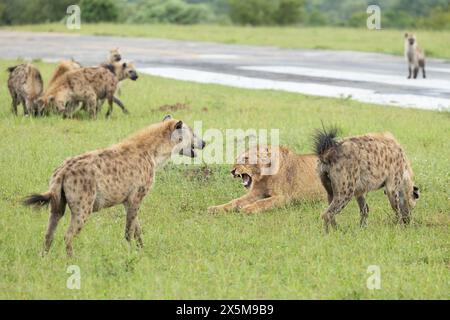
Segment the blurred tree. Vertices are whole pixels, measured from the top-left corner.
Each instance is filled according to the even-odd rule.
[[[127,20],[136,23],[164,23],[187,24],[205,23],[213,20],[214,15],[211,9],[207,5],[201,4],[188,4],[180,0],[169,0],[167,1],[159,0],[141,1],[138,3],[136,12]]]
[[[82,22],[106,22],[117,21],[119,15],[119,11],[117,5],[117,1],[109,0],[81,0],[79,4],[81,9],[81,16]]]
[[[277,5],[276,1],[268,0],[249,0],[245,1],[237,0],[229,0],[230,14],[232,21],[239,24],[262,25],[266,24],[267,25],[274,24],[274,13],[277,9]]]
[[[230,14],[232,21],[239,24],[262,25],[271,25],[275,24],[282,25],[293,24],[301,21],[302,17],[304,1],[302,0],[248,0],[244,1],[238,0],[229,0]]]
[[[275,21],[280,25],[287,25],[297,23],[302,20],[303,13],[304,1],[302,0],[280,0],[279,4],[278,9],[275,14]]]

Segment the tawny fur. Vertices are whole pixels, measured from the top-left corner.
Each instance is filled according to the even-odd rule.
[[[118,82],[130,77],[133,81],[137,79],[137,74],[133,65],[120,62],[113,65],[98,67],[91,67],[74,70],[66,73],[57,80],[45,93],[41,100],[42,104],[47,107],[51,104],[55,105],[57,110],[66,116],[70,116],[73,111],[70,107],[83,103],[92,117],[95,118],[101,101],[107,99],[109,106],[107,116],[111,115],[113,102],[117,103],[118,99],[114,97],[117,87]]]
[[[51,88],[56,81],[58,79],[68,72],[79,69],[82,67],[79,63],[73,60],[64,60],[59,63],[52,76],[48,84],[47,88]]]
[[[249,189],[248,193],[241,197],[223,205],[208,208],[210,213],[220,212],[239,211],[250,214],[272,209],[286,205],[293,201],[302,200],[314,200],[326,198],[326,193],[316,173],[316,169],[318,158],[314,155],[299,155],[284,147],[267,147],[261,146],[258,148],[255,147],[248,150],[242,155],[238,157],[231,173],[234,177],[241,178],[245,187]]]
[[[357,200],[360,211],[360,225],[365,227],[369,209],[364,196],[370,191],[384,188],[393,209],[397,215],[398,221],[405,224],[410,222],[411,211],[415,206],[416,200],[419,196],[419,190],[414,184],[411,166],[403,149],[391,133],[372,133],[360,136],[346,138],[340,141],[335,140],[337,130],[325,131],[317,131],[315,139],[316,154],[319,158],[318,173],[328,194],[329,206],[322,216],[327,233],[330,224],[336,229],[335,216],[344,208],[354,196]]]
[[[17,105],[22,104],[25,115],[39,115],[39,110],[37,100],[42,94],[43,90],[43,82],[42,77],[38,69],[30,63],[20,65],[8,68],[9,75],[8,82],[8,87],[12,100],[12,112],[17,116]]]
[[[404,53],[406,60],[408,64],[408,79],[412,78],[416,79],[420,68],[421,69],[423,78],[426,78],[425,65],[425,55],[423,50],[419,46],[417,42],[416,37],[413,33],[405,33],[404,46]]]
[[[70,206],[71,214],[70,225],[65,235],[66,250],[69,256],[73,255],[72,243],[73,237],[79,233],[91,213],[123,203],[126,210],[126,221],[125,236],[128,242],[134,237],[142,246],[141,231],[137,216],[141,203],[153,184],[156,169],[164,164],[171,156],[172,152],[182,148],[182,155],[195,156],[194,148],[202,149],[205,143],[193,134],[192,130],[181,121],[175,120],[167,116],[164,121],[150,126],[126,139],[122,142],[105,149],[100,149],[82,154],[65,160],[61,166],[55,170],[50,180],[49,189],[46,193],[33,195],[24,200],[24,204],[41,206],[50,202],[50,213],[49,222],[45,238],[43,254],[47,253],[50,248],[55,230],[59,221],[65,212],[66,204]]]

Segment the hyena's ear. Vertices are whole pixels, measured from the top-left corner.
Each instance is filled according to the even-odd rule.
[[[404,36],[406,38],[407,38],[409,34],[406,32]]]
[[[122,66],[124,69],[127,68],[127,64],[125,61],[122,65]]]
[[[182,122],[181,120],[177,122],[174,126],[174,130],[182,129],[183,125],[183,120]]]
[[[413,196],[415,199],[419,199],[420,195],[420,189],[416,186],[414,186],[413,189]]]
[[[167,115],[163,118],[163,122],[169,120],[173,119],[172,118],[172,116],[171,115]]]

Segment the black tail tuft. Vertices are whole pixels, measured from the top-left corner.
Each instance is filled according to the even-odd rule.
[[[33,206],[38,207],[46,205],[50,202],[51,198],[52,197],[48,194],[33,194],[23,199],[22,204],[26,206]]]
[[[11,66],[13,67],[8,67],[7,70],[10,74],[12,72],[19,66]]]
[[[314,143],[314,148],[315,154],[321,158],[329,149],[337,146],[337,143],[336,138],[338,133],[338,129],[336,127],[332,127],[327,130],[324,126],[322,129],[317,129],[313,137]]]

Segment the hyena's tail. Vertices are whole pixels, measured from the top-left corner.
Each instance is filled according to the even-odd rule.
[[[22,204],[26,206],[31,206],[40,207],[49,204],[52,198],[52,194],[51,192],[47,192],[43,194],[34,194],[30,195],[23,199]]]
[[[320,161],[324,163],[328,163],[332,162],[337,151],[336,149],[338,145],[336,138],[338,133],[338,129],[334,127],[327,130],[324,126],[322,129],[317,129],[313,137],[314,143],[314,150]]]
[[[36,208],[48,205],[49,204],[51,205],[52,211],[60,207],[61,201],[64,196],[63,187],[63,173],[59,169],[53,176],[51,181],[49,190],[45,193],[41,194],[33,194],[28,196],[22,200],[22,204],[26,206],[33,206]]]

